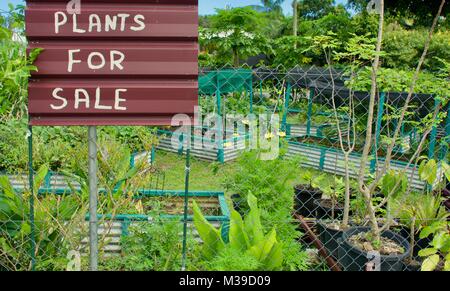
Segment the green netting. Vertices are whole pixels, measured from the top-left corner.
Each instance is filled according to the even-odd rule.
[[[242,91],[251,89],[252,85],[252,70],[242,69],[237,70],[233,69],[231,70],[225,70],[205,72],[204,74],[199,76],[199,88],[200,94],[211,95],[215,94],[219,88],[221,94],[223,94]]]

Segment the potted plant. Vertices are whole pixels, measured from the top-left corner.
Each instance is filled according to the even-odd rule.
[[[313,171],[306,171],[302,173],[302,179],[305,183],[294,186],[295,198],[295,209],[296,213],[305,217],[313,217],[315,213],[316,206],[314,201],[321,199],[323,194],[319,187],[319,181],[323,179],[324,175],[318,176],[315,177]]]
[[[418,271],[420,268],[420,260],[418,255],[421,250],[428,247],[432,240],[431,236],[421,238],[419,235],[423,229],[438,221],[446,221],[448,214],[442,205],[440,196],[436,196],[431,194],[425,194],[422,193],[414,195],[409,195],[405,202],[403,199],[399,202],[399,217],[400,223],[404,226],[401,231],[402,235],[409,240],[411,247],[409,254],[404,263],[406,271]]]
[[[379,15],[378,35],[376,40],[364,47],[360,46],[354,48],[352,56],[366,60],[371,63],[371,68],[367,68],[366,72],[370,72],[370,78],[363,78],[370,92],[368,100],[367,117],[364,146],[362,151],[357,178],[359,194],[364,198],[367,217],[368,227],[354,227],[344,232],[340,249],[340,263],[344,270],[356,270],[360,271],[377,269],[384,271],[400,271],[403,267],[403,261],[410,252],[410,245],[406,239],[390,230],[395,221],[390,208],[391,201],[400,195],[410,192],[408,185],[408,178],[405,173],[407,167],[397,172],[392,170],[392,163],[393,153],[396,146],[395,141],[401,136],[401,128],[411,104],[413,94],[417,92],[416,84],[419,79],[422,67],[426,59],[439,18],[446,1],[442,0],[426,39],[423,52],[411,77],[402,85],[409,89],[406,97],[400,108],[395,128],[392,132],[390,144],[386,148],[384,157],[380,160],[378,156],[379,145],[379,137],[382,129],[380,113],[383,109],[383,104],[380,97],[380,92],[388,92],[394,87],[380,82],[380,75],[389,74],[381,69],[384,26],[384,14],[385,1],[381,0],[376,10]],[[441,106],[436,106],[435,110],[426,117],[421,119],[416,126],[420,126],[422,131],[421,138],[416,150],[408,161],[408,165],[416,163],[423,149],[428,136],[431,132],[442,121]],[[380,184],[385,196],[381,203],[374,205],[372,199]],[[365,179],[371,159],[375,159],[376,170],[370,179]],[[383,204],[387,205],[385,217],[380,220],[375,213]],[[357,76],[346,83],[353,90],[358,90]]]
[[[345,184],[342,178],[337,178],[335,177],[332,185],[324,180],[320,183],[322,191],[330,198],[315,200],[316,210],[316,216],[319,220],[317,223],[317,230],[319,238],[323,244],[328,253],[336,259],[338,258],[339,240],[342,236],[342,222],[344,211],[344,202],[343,204],[345,189]]]
[[[406,238],[397,233],[389,230],[393,223],[393,214],[391,209],[391,205],[393,200],[403,196],[407,192],[408,186],[406,174],[389,171],[381,180],[380,185],[374,189],[379,188],[384,197],[382,202],[374,204],[373,195],[364,195],[366,217],[370,223],[369,226],[355,226],[345,231],[342,236],[341,244],[339,250],[339,261],[342,267],[346,271],[363,271],[371,268],[371,262],[378,261],[377,269],[384,271],[401,271],[403,268],[403,262],[410,252],[410,245]],[[376,216],[376,210],[386,203],[386,214],[382,217]]]
[[[314,202],[316,207],[316,218],[323,220],[333,220],[342,219],[344,210],[344,202],[345,184],[343,178],[339,178],[335,177],[333,182],[331,184],[327,181],[325,179],[319,180],[319,187],[323,193],[328,197],[323,199],[318,199]]]

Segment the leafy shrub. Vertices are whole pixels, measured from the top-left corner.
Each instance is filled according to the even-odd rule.
[[[273,45],[274,50],[273,61],[273,66],[277,67],[281,66],[285,68],[291,68],[298,65],[299,66],[309,64],[312,62],[314,55],[306,51],[310,44],[310,40],[306,38],[302,37],[288,36],[284,36],[274,40]]]
[[[54,270],[64,270],[67,263],[66,255],[69,250],[74,250],[80,247],[81,238],[75,230],[84,222],[84,215],[86,210],[80,197],[75,195],[60,197],[52,195],[36,198],[34,211],[35,223],[35,233],[37,269]],[[0,266],[9,270],[29,270],[31,257],[31,225],[29,219],[30,212],[29,199],[31,192],[27,190],[20,194],[15,191],[6,176],[1,176],[0,181]],[[36,173],[34,187],[36,193],[48,172],[47,166],[42,166]]]
[[[45,164],[49,164],[50,170],[57,171],[64,169],[73,169],[75,164],[79,163],[80,160],[84,161],[87,168],[87,133],[85,127],[33,127],[33,167],[37,168]],[[28,130],[27,121],[24,119],[10,119],[0,123],[0,160],[0,171],[6,171],[12,173],[23,171],[28,168],[28,141],[27,143]],[[137,152],[150,149],[152,144],[157,142],[156,136],[150,128],[146,127],[99,127],[99,139],[106,142],[114,140],[115,146],[128,149],[133,152]]]
[[[166,221],[157,219],[150,223],[137,223],[130,226],[129,235],[122,237],[121,243],[122,253],[120,257],[112,258],[102,262],[104,269],[109,270],[140,271],[147,271],[151,270],[156,271],[181,270],[182,242],[180,235],[182,231],[182,224],[176,221]]]
[[[81,128],[71,127],[36,127],[33,131],[33,167],[37,168],[44,164],[48,164],[51,170],[58,170],[64,165],[68,165],[73,158],[74,152],[79,150],[83,145],[82,141],[85,135]],[[28,167],[28,141],[27,143],[28,129],[26,119],[16,120],[12,119],[0,124],[0,132],[3,132],[0,136],[0,169],[12,173],[19,171],[25,171]]]
[[[424,258],[421,270],[424,271],[433,271],[437,269],[442,269],[445,271],[450,271],[450,223],[446,221],[438,221],[423,229],[420,234],[420,238],[426,238],[433,234],[433,239],[428,248],[424,249],[419,252],[419,255]]]
[[[409,92],[410,86],[414,73],[413,69],[408,71],[385,68],[381,68],[378,72],[378,76],[377,81],[380,92]],[[450,89],[448,85],[448,80],[438,75],[422,72],[419,75],[414,92],[416,93],[431,94],[444,97],[450,95]],[[352,82],[347,84],[357,91],[363,91],[368,92],[370,87],[370,79],[371,69],[367,67],[357,73],[358,74]],[[442,62],[438,69],[442,69],[446,64]]]
[[[424,46],[429,32],[425,30],[407,30],[400,28],[390,26],[391,30],[387,31],[384,38],[384,49],[387,53],[385,60],[386,67],[401,69],[414,69],[424,49]],[[427,59],[425,60],[424,69],[430,71],[437,71],[441,66],[441,64],[437,58],[450,61],[450,32],[446,31],[440,31],[435,34],[431,43]]]
[[[260,269],[260,262],[253,256],[230,247],[225,247],[219,254],[210,261],[206,262],[206,269],[209,271],[231,271],[229,270],[238,271],[254,271]]]
[[[259,159],[257,151],[243,153],[238,161],[238,169],[233,176],[227,177],[225,181],[226,188],[240,194],[242,197],[241,209],[245,211],[249,210],[249,206],[245,203],[250,195],[254,195],[258,199],[261,212],[261,220],[265,230],[276,229],[277,235],[287,254],[284,259],[282,268],[292,270],[304,269],[307,264],[304,254],[301,250],[301,246],[297,241],[301,234],[293,222],[292,213],[294,206],[294,194],[292,188],[292,183],[296,176],[296,171],[292,169],[298,168],[298,163],[296,159],[288,160],[283,158],[283,153],[279,159],[268,161],[264,161]]]

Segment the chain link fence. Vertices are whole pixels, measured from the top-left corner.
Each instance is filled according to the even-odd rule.
[[[201,69],[199,80],[199,108],[196,126],[165,127],[157,129],[158,141],[148,151],[130,156],[111,147],[101,150],[104,160],[100,159],[99,244],[99,269],[104,270],[339,270],[350,271],[381,270],[386,271],[419,270],[422,264],[443,270],[447,251],[442,245],[444,238],[448,240],[448,193],[446,179],[450,122],[447,103],[433,92],[407,93],[378,91],[374,97],[361,89],[354,76],[340,70],[311,67],[290,69]],[[0,270],[88,270],[88,214],[88,192],[86,172],[82,167],[75,173],[51,173],[41,168],[35,174],[34,197],[31,193],[27,176],[11,175],[2,177],[0,187]],[[183,153],[189,151],[192,157],[191,165],[186,167]],[[190,173],[190,185],[185,185],[185,173]]]

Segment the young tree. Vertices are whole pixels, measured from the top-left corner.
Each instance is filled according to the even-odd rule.
[[[218,54],[227,59],[231,51],[233,65],[238,68],[240,61],[245,58],[259,53],[268,49],[267,42],[261,32],[266,20],[262,13],[257,12],[249,7],[237,8],[226,10],[217,10],[217,14],[211,17],[211,29],[202,32],[205,42],[214,43]]]
[[[406,114],[410,104],[423,65],[428,53],[429,47],[435,31],[439,17],[442,13],[446,0],[442,0],[428,35],[424,50],[418,62],[417,67],[410,83],[408,95],[402,108],[398,122],[391,141],[387,148],[385,158],[381,170],[377,171],[374,180],[369,182],[364,178],[371,149],[374,145],[373,127],[376,99],[378,88],[377,78],[380,68],[380,61],[382,53],[382,48],[384,25],[384,0],[380,0],[379,14],[379,31],[377,39],[374,58],[372,63],[371,78],[371,86],[368,113],[365,143],[361,160],[358,182],[360,191],[363,195],[366,205],[371,227],[371,234],[373,241],[379,243],[381,239],[381,234],[391,226],[392,218],[388,213],[386,222],[381,228],[376,217],[376,210],[380,205],[373,205],[372,198],[377,188],[388,173],[390,169],[392,156],[396,141],[400,135],[401,125],[405,119]],[[418,147],[408,165],[417,159],[428,135],[431,131],[431,127],[428,127],[424,133]],[[435,121],[438,116],[440,108],[438,106],[430,118]],[[395,186],[391,187],[393,191],[397,190],[402,182],[400,178]],[[387,193],[384,203],[389,199],[392,193]]]

